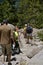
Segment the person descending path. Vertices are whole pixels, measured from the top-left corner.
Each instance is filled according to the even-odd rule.
[[[11,57],[11,39],[10,41],[11,34],[11,30],[9,26],[8,25],[8,20],[3,20],[3,24],[4,25],[0,26],[0,43],[2,47],[3,57],[3,63],[2,61],[3,65],[5,65],[4,61],[5,63],[5,52],[6,54],[5,50],[6,48],[8,59],[8,65],[12,65],[10,61]]]
[[[15,48],[14,48],[14,51],[15,49],[18,49],[18,52],[16,52],[16,53],[20,53],[21,52],[22,53],[20,49],[20,47],[18,42],[18,36],[19,36],[18,31],[16,27],[15,30],[13,31],[13,38],[14,38],[14,42],[15,42]],[[15,53],[14,54],[15,54]]]
[[[32,40],[33,39],[32,35],[33,29],[30,25],[28,22],[26,30],[27,38],[27,44],[31,43],[30,42],[29,41],[30,38]],[[32,45],[33,44],[31,44],[31,45]]]

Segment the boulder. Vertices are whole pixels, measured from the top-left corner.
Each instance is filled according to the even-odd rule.
[[[31,58],[35,55],[40,51],[43,49],[43,45],[38,46],[36,47],[31,50],[29,50],[31,51],[26,54],[28,58]]]

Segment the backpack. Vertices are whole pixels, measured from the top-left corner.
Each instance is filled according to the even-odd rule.
[[[30,26],[29,25],[26,29],[27,34],[28,33],[32,33],[33,32],[33,28]]]

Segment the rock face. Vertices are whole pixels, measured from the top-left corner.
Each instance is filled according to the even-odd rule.
[[[40,61],[40,62],[43,62],[43,49],[31,59],[31,62],[33,60],[33,62],[36,62],[36,61],[39,62]],[[35,60],[37,60],[35,61]]]
[[[28,65],[43,65],[43,48],[39,53],[34,56],[29,62]]]
[[[30,52],[27,53],[27,57],[30,58],[31,58],[35,55],[40,51],[43,49],[43,46],[41,45],[37,47],[32,49],[32,51],[30,48]]]

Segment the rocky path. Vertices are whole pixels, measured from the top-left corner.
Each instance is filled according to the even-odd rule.
[[[16,61],[11,61],[12,63],[12,65],[43,65],[43,60],[42,62],[43,58],[43,42],[41,41],[40,40],[37,36],[37,31],[40,31],[36,29],[32,29],[34,30],[33,33],[33,40],[31,41],[30,39],[30,43],[34,44],[31,46],[31,44],[26,44],[26,38],[25,40],[23,34],[21,34],[20,39],[21,39],[21,43],[19,43],[20,45],[21,51],[24,52],[17,55],[11,57],[13,58],[16,57]],[[2,65],[1,58],[3,57],[0,57],[0,65]],[[5,62],[5,65],[7,65],[7,62]]]

